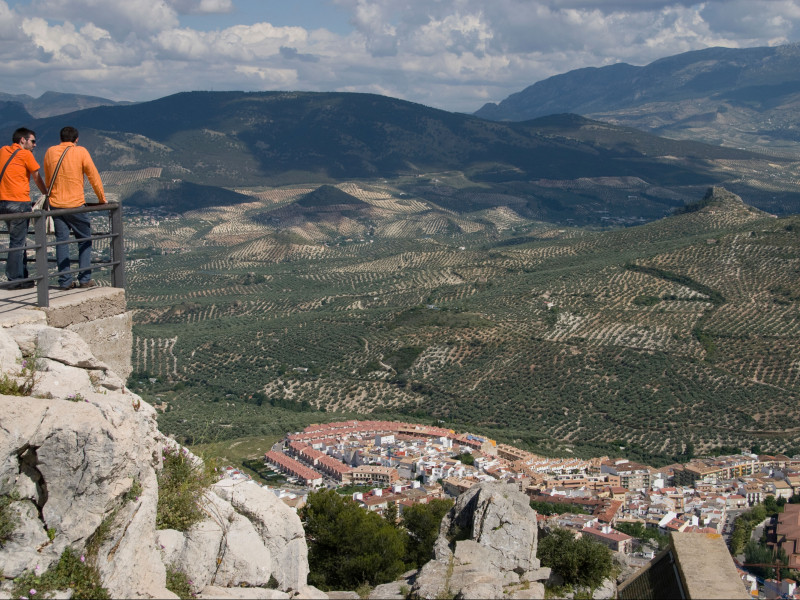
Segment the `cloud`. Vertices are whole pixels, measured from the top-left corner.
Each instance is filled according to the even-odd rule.
[[[168,3],[180,14],[223,14],[232,12],[234,8],[232,0],[172,0]]]
[[[45,15],[49,21],[63,21],[73,23],[91,23],[120,37],[126,37],[129,33],[144,34],[161,30],[168,27],[174,27],[179,24],[178,15],[175,9],[165,2],[152,0],[126,0],[122,2],[110,2],[106,0],[33,0],[33,14],[40,16]]]
[[[295,48],[285,46],[281,46],[279,51],[281,56],[289,60],[298,60],[304,62],[319,62],[319,58],[311,54],[302,54]]]
[[[0,84],[6,89],[38,95],[47,90],[76,91],[120,99],[148,99],[190,89],[292,89],[381,93],[451,110],[474,111],[486,101],[497,101],[539,80],[571,69],[625,62],[642,66],[661,57],[711,46],[745,47],[785,43],[800,40],[800,5],[794,0],[708,0],[704,2],[647,0],[371,0],[318,0],[348,14],[352,30],[343,33],[304,27],[300,12],[295,26],[278,26],[269,22],[271,4],[264,1],[261,21],[201,30],[182,25],[182,15],[193,15],[193,23],[204,15],[235,14],[237,0],[21,0],[12,7],[0,0]]]

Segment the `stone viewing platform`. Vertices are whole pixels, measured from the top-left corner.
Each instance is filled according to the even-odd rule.
[[[65,291],[50,289],[50,307],[38,308],[35,288],[23,290],[0,290],[0,327],[5,328],[23,324],[42,324],[74,331],[84,339],[95,356],[99,357],[116,373],[125,380],[130,373],[132,345],[132,317],[126,306],[125,289],[110,287],[96,287],[85,289],[76,289]]]

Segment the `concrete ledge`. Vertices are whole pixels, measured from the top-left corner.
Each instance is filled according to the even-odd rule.
[[[50,289],[50,307],[41,309],[36,306],[36,289],[16,290],[0,290],[0,326],[5,328],[23,324],[43,324],[76,332],[85,340],[94,355],[124,380],[130,375],[132,348],[132,314],[127,311],[125,291],[119,288],[104,287],[64,291]]]
[[[729,551],[721,535],[706,533],[672,533],[671,542],[674,557],[679,570],[686,595],[690,599],[744,599],[750,597],[746,592]]]
[[[21,306],[23,307],[17,307],[13,310],[4,312],[0,310],[0,327],[4,328],[13,327],[20,324],[37,323],[42,323],[46,324],[47,320],[45,314],[36,308]]]
[[[133,341],[132,330],[132,312],[127,312],[109,317],[95,319],[84,323],[77,323],[67,326],[66,329],[77,333],[88,345],[93,355],[103,362],[124,381],[128,378],[132,370],[131,362]]]
[[[51,295],[49,308],[40,309],[46,314],[48,324],[53,327],[63,328],[73,325],[92,321],[122,314],[126,312],[126,302],[124,290],[119,288],[103,287],[98,287],[87,289],[78,289],[62,292],[58,295]]]

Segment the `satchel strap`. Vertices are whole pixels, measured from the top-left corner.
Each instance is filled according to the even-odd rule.
[[[0,173],[0,181],[1,181],[5,173],[7,168],[14,157],[21,149],[20,147],[13,152],[8,160],[3,167],[1,172]]]
[[[45,197],[44,207],[45,211],[50,209],[49,203],[49,199],[55,180],[60,168],[62,162],[66,154],[71,147],[72,146],[67,146],[58,161],[52,176]]]

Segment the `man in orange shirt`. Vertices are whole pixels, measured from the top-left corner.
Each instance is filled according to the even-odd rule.
[[[12,135],[12,145],[0,148],[0,168],[4,168],[0,182],[0,213],[25,213],[31,211],[30,185],[31,176],[40,191],[46,194],[46,188],[39,172],[40,167],[31,151],[36,146],[36,133],[26,128],[19,128]],[[28,278],[26,250],[9,250],[6,260],[6,273],[9,283],[5,289],[33,288],[34,282],[14,283],[15,281]],[[9,234],[9,249],[20,248],[26,246],[29,219],[14,219],[7,221]]]
[[[101,204],[106,204],[106,199],[99,173],[87,149],[77,146],[79,131],[73,127],[64,127],[60,133],[61,144],[48,148],[44,160],[45,179],[48,185],[52,185],[49,201],[51,209],[84,207],[84,175],[86,176]],[[84,288],[93,287],[97,284],[92,280],[90,267],[92,241],[86,238],[91,237],[91,222],[86,213],[53,216],[56,238],[56,242],[68,241],[71,231],[76,239],[83,240],[78,242],[79,268],[77,283],[73,282],[72,274],[65,271],[70,271],[69,244],[56,245],[56,260],[59,273],[58,288],[64,290],[79,287]],[[63,154],[63,159],[53,182],[54,172]]]

